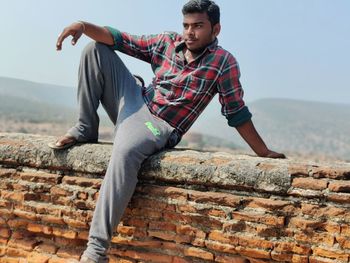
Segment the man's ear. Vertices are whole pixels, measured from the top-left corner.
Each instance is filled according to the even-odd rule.
[[[221,29],[221,27],[220,23],[218,23],[213,26],[213,31],[212,31],[216,38],[219,34]]]

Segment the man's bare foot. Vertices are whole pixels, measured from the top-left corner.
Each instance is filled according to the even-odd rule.
[[[68,134],[65,135],[59,138],[54,142],[49,143],[48,146],[53,149],[60,150],[66,149],[70,147],[71,147],[77,143],[77,140],[72,136]]]

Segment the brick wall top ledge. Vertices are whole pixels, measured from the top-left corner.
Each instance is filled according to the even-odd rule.
[[[308,177],[318,179],[326,178],[328,180],[342,179],[348,180],[350,176],[350,163],[330,163],[298,162],[292,159],[282,160],[255,157],[246,155],[236,155],[220,152],[201,152],[190,150],[175,149],[156,154],[148,159],[144,164],[140,174],[140,179],[153,180],[166,183],[197,185],[227,189],[253,190],[272,193],[285,194],[291,189],[293,177]],[[0,165],[13,167],[24,166],[43,169],[93,174],[102,176],[106,170],[112,147],[111,143],[86,144],[78,145],[68,150],[62,151],[56,151],[49,148],[47,144],[55,139],[55,137],[14,133],[0,133]]]

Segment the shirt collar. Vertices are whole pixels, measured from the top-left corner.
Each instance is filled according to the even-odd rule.
[[[206,47],[205,50],[207,50],[207,49],[211,52],[215,51],[216,47],[217,49],[218,44],[218,40],[216,37],[215,40]],[[176,43],[175,48],[175,52],[177,53],[184,49],[185,45],[185,43],[183,39],[181,42]]]

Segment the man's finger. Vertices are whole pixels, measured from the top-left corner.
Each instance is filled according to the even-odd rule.
[[[59,36],[56,43],[56,48],[57,50],[61,50],[62,48],[62,44],[65,38],[70,35],[65,29]]]
[[[71,41],[72,45],[75,45],[80,37],[82,35],[78,33],[74,34],[76,35],[73,35],[73,39]]]

